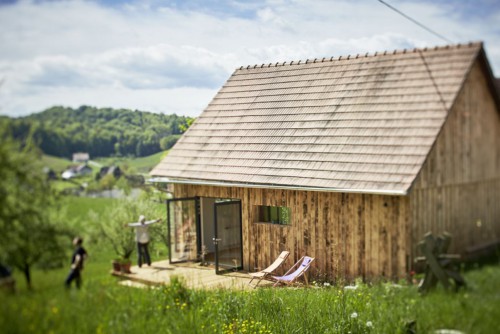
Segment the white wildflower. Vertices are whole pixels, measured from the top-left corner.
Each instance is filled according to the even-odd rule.
[[[355,312],[354,312],[350,315],[351,319],[352,317],[353,319],[358,317],[358,314]]]
[[[373,323],[371,321],[367,321],[366,324],[367,327],[373,327]]]
[[[325,281],[323,285],[326,287],[329,287],[330,285],[330,283],[326,282]]]

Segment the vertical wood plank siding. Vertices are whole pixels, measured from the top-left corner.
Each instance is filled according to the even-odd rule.
[[[416,243],[428,231],[435,233],[450,232],[453,236],[451,248],[453,252],[463,253],[467,247],[500,238],[500,116],[487,85],[481,62],[476,61],[457,99],[439,136],[410,193],[410,201],[412,225],[411,230],[412,258],[416,253]]]
[[[175,194],[177,198],[194,196],[238,199],[242,201],[243,247],[244,269],[250,271],[267,267],[279,254],[282,250],[289,250],[291,255],[285,267],[290,266],[304,254],[317,258],[312,272],[313,277],[327,279],[336,279],[341,277],[349,280],[359,276],[370,279],[382,276],[390,278],[405,277],[407,270],[406,232],[409,218],[407,197],[399,197],[375,195],[244,188],[235,188],[189,185],[175,185]],[[291,226],[256,223],[256,209],[257,205],[286,206],[291,209]]]

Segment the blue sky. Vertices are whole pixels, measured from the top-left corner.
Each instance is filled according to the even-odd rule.
[[[231,0],[178,0],[174,1],[146,0],[58,1],[28,0],[12,1],[0,0],[0,115],[23,116],[56,105],[75,107],[82,105],[136,109],[156,112],[198,116],[234,70],[243,65],[269,63],[417,47],[443,45],[447,43],[400,16],[376,0],[257,0],[253,1]],[[425,0],[384,0],[457,44],[482,40],[495,75],[500,77],[500,0],[429,1]]]

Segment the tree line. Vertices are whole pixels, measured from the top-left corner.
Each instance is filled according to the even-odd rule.
[[[67,158],[71,158],[72,154],[76,152],[88,152],[91,157],[126,156],[145,156],[169,149],[173,146],[181,134],[185,132],[194,120],[194,118],[182,116],[159,114],[135,110],[124,109],[98,108],[87,106],[82,106],[76,109],[66,107],[56,106],[28,116],[16,118],[2,117],[0,122],[7,125],[15,139],[23,141],[31,135],[37,146],[46,154]]]

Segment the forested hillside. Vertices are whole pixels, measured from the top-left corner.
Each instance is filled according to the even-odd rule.
[[[83,106],[76,109],[61,107],[52,107],[42,112],[19,118],[12,118],[2,117],[0,121],[7,122],[16,139],[25,139],[31,130],[37,144],[44,153],[55,156],[71,158],[73,152],[88,152],[91,157],[105,157],[114,155],[131,156],[147,156],[170,148],[180,136],[187,129],[194,119],[182,116],[158,114],[147,112],[123,109],[99,108]]]

